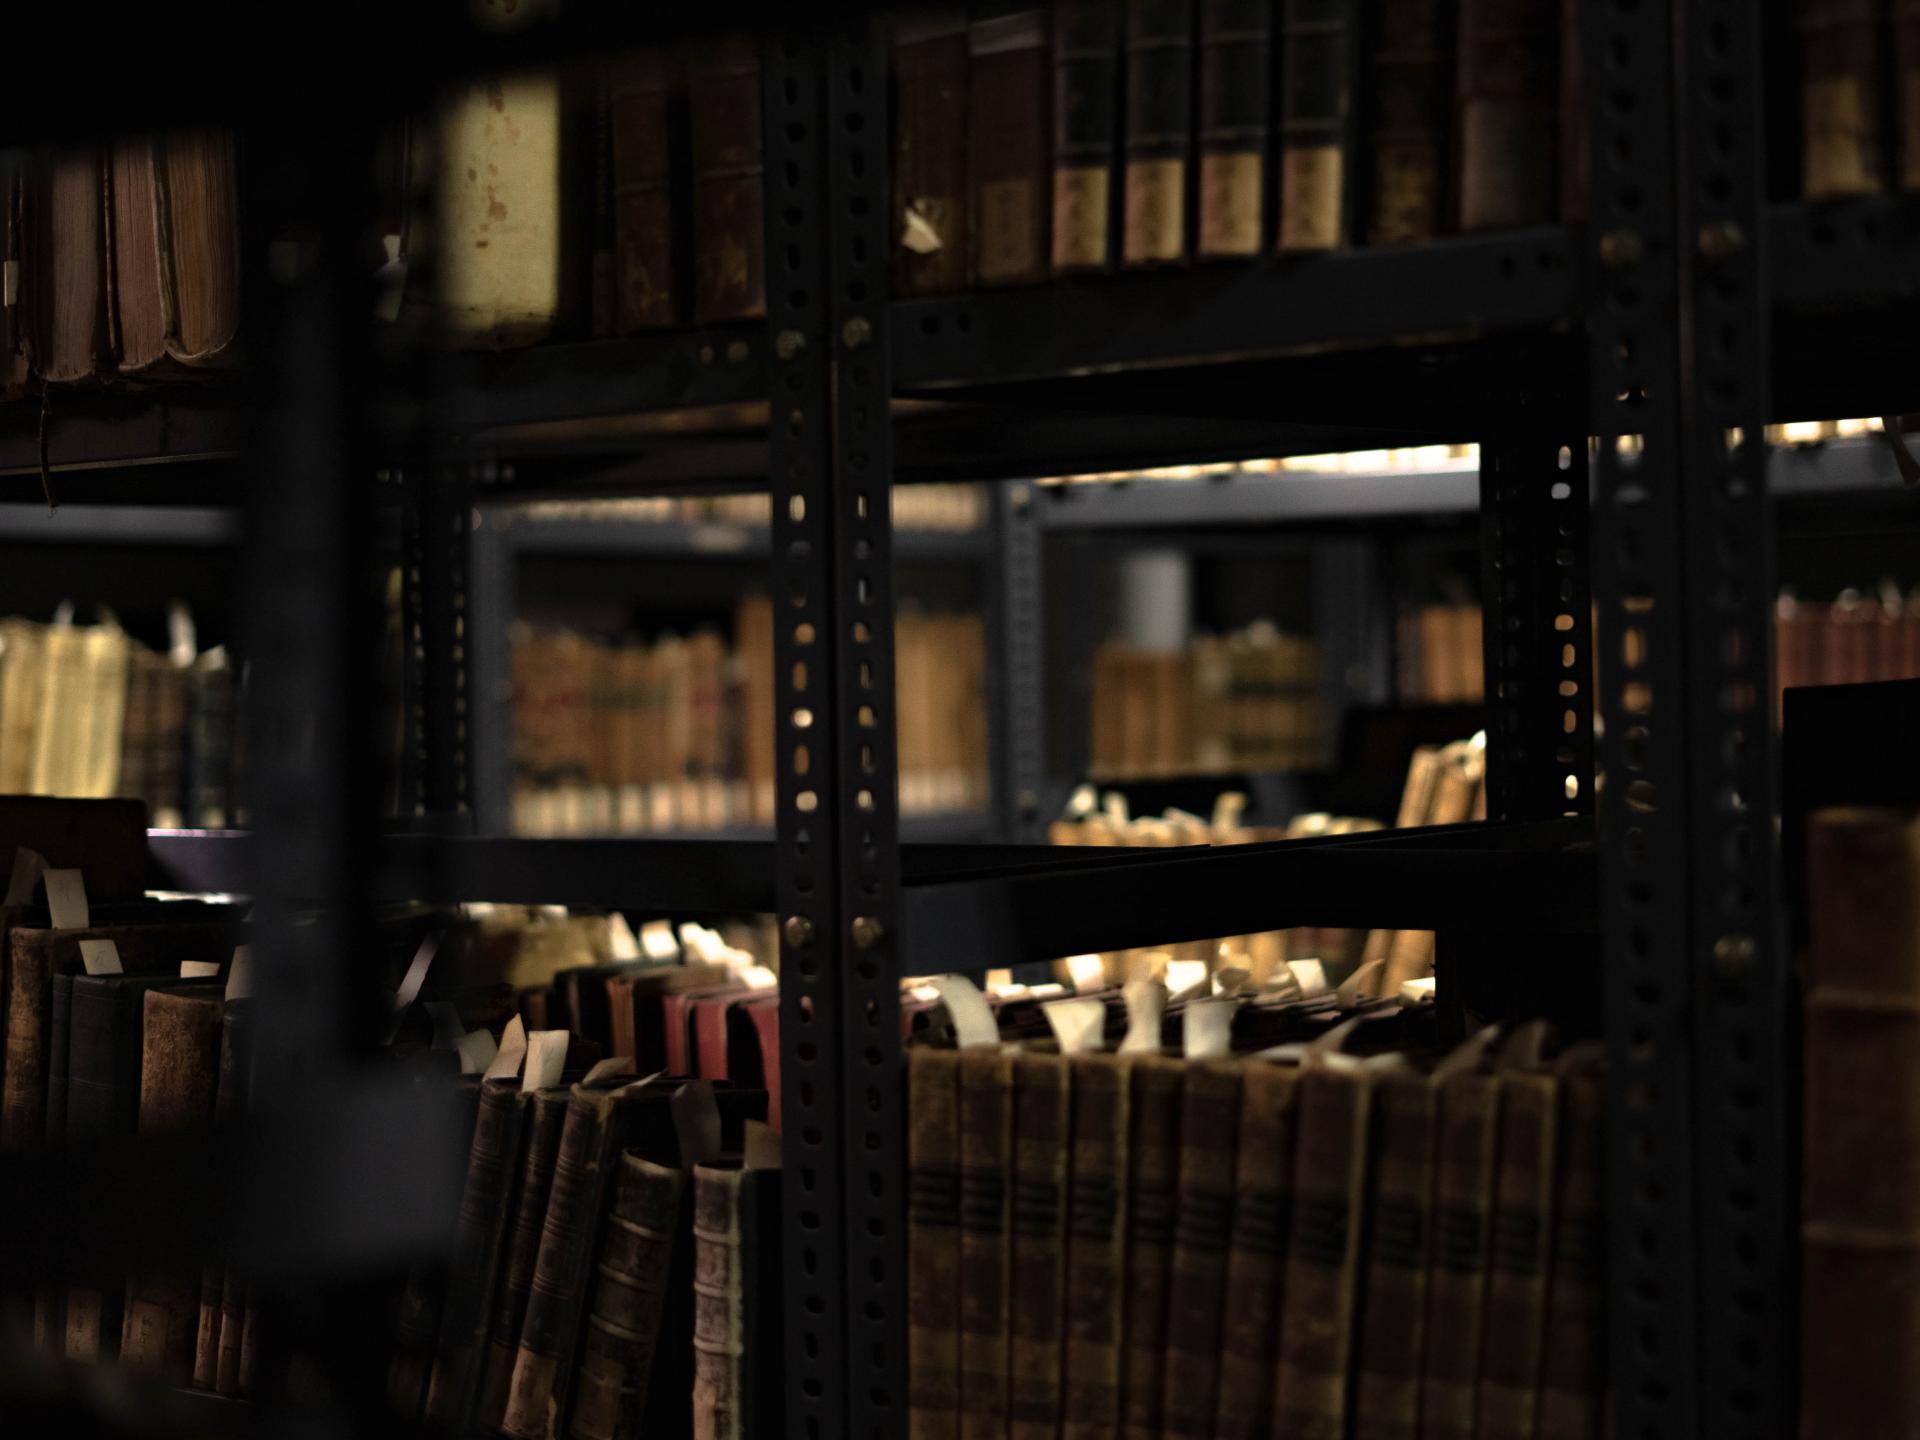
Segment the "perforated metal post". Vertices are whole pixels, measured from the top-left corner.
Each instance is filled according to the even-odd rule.
[[[402,813],[461,816],[471,811],[473,796],[473,747],[471,741],[469,606],[472,538],[471,484],[464,467],[422,466],[408,470],[402,490],[402,680],[406,719],[400,790]]]
[[[1035,493],[1031,484],[1021,482],[995,487],[993,494],[994,576],[989,653],[996,660],[988,669],[995,811],[1000,817],[1000,840],[1012,843],[1036,843],[1044,837],[1045,818],[1039,809],[1046,782],[1042,562],[1042,537],[1034,509]]]

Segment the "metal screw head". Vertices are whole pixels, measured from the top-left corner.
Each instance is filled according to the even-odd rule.
[[[1718,938],[1714,946],[1713,957],[1715,968],[1722,979],[1735,980],[1742,978],[1752,966],[1756,952],[1755,942],[1750,935],[1726,935]]]
[[[1700,254],[1706,259],[1716,263],[1724,261],[1745,247],[1745,234],[1738,224],[1731,221],[1721,221],[1702,225],[1698,233],[1697,242]]]
[[[815,931],[811,920],[801,914],[787,916],[783,924],[783,934],[788,945],[794,948],[803,948],[813,942]]]
[[[865,317],[856,315],[848,319],[844,324],[842,330],[842,339],[847,349],[854,350],[861,348],[870,342],[872,335],[871,325]]]
[[[1607,232],[1599,238],[1598,251],[1600,262],[1609,269],[1623,269],[1636,263],[1644,256],[1644,241],[1637,231],[1621,229]]]
[[[793,329],[786,329],[779,332],[775,341],[775,352],[778,359],[789,362],[805,349],[806,341],[804,333]]]
[[[876,918],[868,916],[858,916],[852,921],[851,935],[856,948],[863,950],[872,948],[880,939],[884,933],[883,926]]]

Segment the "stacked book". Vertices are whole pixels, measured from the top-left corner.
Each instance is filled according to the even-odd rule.
[[[1478,603],[1424,604],[1401,613],[1397,629],[1397,693],[1402,702],[1440,705],[1481,703],[1484,693],[1484,665],[1482,645],[1482,613]]]

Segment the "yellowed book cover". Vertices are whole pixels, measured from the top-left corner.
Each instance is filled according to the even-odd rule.
[[[42,693],[46,675],[45,627],[31,621],[16,619],[0,621],[0,794],[30,794],[34,776]]]

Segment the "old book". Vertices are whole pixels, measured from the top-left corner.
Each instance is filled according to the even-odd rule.
[[[907,1049],[909,1112],[907,1140],[908,1192],[908,1315],[909,1429],[929,1440],[949,1440],[958,1433],[958,1394],[959,1337],[953,1303],[961,1288],[960,1247],[960,1167],[958,1099],[959,1051],[920,1045]]]
[[[1469,1440],[1474,1434],[1474,1407],[1481,1357],[1496,1149],[1498,1088],[1494,1075],[1472,1066],[1441,1080],[1436,1099],[1436,1147],[1432,1267],[1428,1286],[1426,1335],[1421,1364],[1420,1412],[1422,1440]]]
[[[214,1113],[216,1126],[228,1126],[247,1109],[250,1089],[252,1052],[252,1002],[239,996],[223,1005]],[[193,1380],[195,1389],[219,1391],[227,1290],[239,1284],[233,1268],[211,1259],[203,1266]]]
[[[1193,0],[1126,0],[1126,51],[1122,259],[1129,267],[1179,262],[1187,257],[1189,165],[1193,134]]]
[[[106,158],[99,150],[83,149],[61,152],[41,159],[31,173],[24,204],[27,232],[25,264],[32,289],[32,332],[30,338],[34,369],[48,384],[93,380],[110,361],[106,284],[107,266],[104,202]]]
[[[124,373],[141,373],[167,360],[167,309],[163,292],[161,252],[158,235],[157,142],[149,137],[116,140],[110,150],[107,224],[110,238],[111,321],[117,366]]]
[[[1803,198],[1813,201],[1883,193],[1891,168],[1881,73],[1887,44],[1885,4],[1880,0],[1797,0],[1796,11],[1800,61]]]
[[[246,1289],[240,1272],[230,1265],[223,1275],[219,1337],[217,1343],[215,1391],[222,1396],[235,1397],[241,1393],[241,1362],[243,1347],[245,1318],[247,1313]]]
[[[1913,0],[1893,0],[1892,22],[1894,59],[1894,129],[1897,164],[1896,176],[1898,189],[1910,192],[1920,189],[1920,4]]]
[[[1263,252],[1266,241],[1266,174],[1271,84],[1272,5],[1266,0],[1199,0],[1198,224],[1196,253],[1202,258],[1251,257]]]
[[[505,1232],[501,1273],[491,1310],[480,1390],[472,1416],[475,1427],[484,1431],[498,1431],[504,1419],[513,1369],[525,1317],[570,1091],[556,1087],[534,1091],[525,1125],[526,1136]]]
[[[450,1272],[424,1262],[412,1264],[394,1312],[392,1346],[388,1369],[389,1399],[396,1413],[409,1420],[419,1420],[423,1414]],[[458,1074],[456,1066],[431,1064],[440,1052],[426,1051],[415,1074],[415,1084],[455,1084],[458,1107],[458,1133],[470,1147],[477,1124],[482,1077]]]
[[[232,131],[214,129],[171,133],[158,144],[154,174],[155,220],[167,355],[174,361],[191,367],[232,361],[240,332],[240,226],[236,142]]]
[[[1604,1388],[1604,1288],[1603,1151],[1604,1101],[1599,1047],[1576,1047],[1556,1064],[1560,1090],[1559,1133],[1552,1252],[1536,1432],[1541,1440],[1594,1440],[1601,1432],[1601,1401]]]
[[[1368,1224],[1363,1267],[1360,1333],[1356,1336],[1353,1440],[1414,1440],[1419,1433],[1420,1363],[1425,1336],[1426,1294],[1431,1250],[1435,1092],[1431,1078],[1409,1066],[1394,1066],[1376,1075],[1373,1083],[1368,1199]]]
[[[1441,231],[1446,210],[1447,143],[1450,88],[1451,8],[1447,0],[1370,0],[1367,98],[1370,174],[1367,238],[1375,246],[1428,241]]]
[[[1920,1339],[1920,1185],[1915,1182],[1920,1018],[1920,821],[1911,814],[1866,808],[1830,808],[1810,816],[1807,837],[1809,940],[1805,968],[1801,1207],[1800,1432],[1803,1436],[1899,1434],[1920,1409],[1920,1384],[1905,1358]]]
[[[1353,161],[1355,36],[1354,9],[1357,0],[1282,0],[1278,250],[1287,253],[1337,249],[1347,244]]]
[[[1227,1061],[1188,1065],[1182,1101],[1178,1195],[1168,1295],[1162,1436],[1208,1440],[1214,1435],[1226,1292],[1229,1284],[1227,1265],[1232,1234],[1242,1065]]]
[[[1216,1429],[1221,1440],[1267,1440],[1271,1430],[1276,1335],[1280,1326],[1283,1297],[1282,1285],[1294,1190],[1300,1068],[1294,1064],[1250,1062],[1244,1070],[1234,1182],[1235,1201],[1228,1259],[1229,1283],[1222,1315]]]
[[[1556,164],[1558,40],[1556,0],[1460,0],[1458,35],[1456,101],[1459,165],[1459,227],[1466,231],[1551,222],[1557,213]]]
[[[33,770],[37,753],[42,691],[46,677],[46,628],[23,619],[0,619],[0,724],[0,794],[20,799],[33,790]]]
[[[1067,1172],[1070,1135],[1069,1060],[1062,1054],[1022,1050],[1013,1059],[1013,1127],[1009,1301],[1009,1435],[1012,1440],[1049,1440],[1058,1434],[1061,1418],[1062,1332]]]
[[[1506,1069],[1499,1075],[1499,1129],[1485,1309],[1485,1336],[1478,1386],[1476,1432],[1481,1440],[1513,1440],[1534,1436],[1543,1346],[1548,1318],[1547,1289],[1551,1251],[1557,1132],[1557,1083],[1550,1069]]]
[[[674,225],[669,111],[671,71],[665,51],[643,50],[611,60],[609,105],[614,243],[613,281],[616,331],[628,334],[675,324],[679,318],[675,281]]]
[[[1008,1411],[1008,1317],[1010,1189],[1013,1084],[1011,1053],[988,1045],[959,1051],[957,1101],[960,1172],[958,1391],[959,1435],[965,1440],[1006,1435]]]
[[[1181,1152],[1181,1114],[1186,1063],[1169,1055],[1145,1054],[1131,1064],[1131,1129],[1128,1142],[1127,1247],[1124,1294],[1125,1336],[1122,1393],[1122,1435],[1144,1439],[1159,1434],[1163,1418],[1168,1294],[1170,1284]]]
[[[150,814],[155,807],[151,799],[152,779],[148,772],[154,749],[152,729],[157,720],[156,693],[159,672],[166,663],[162,657],[136,643],[130,645],[127,661],[124,712],[119,738],[116,794],[148,800]]]
[[[1034,7],[1010,8],[1006,0],[988,0],[970,11],[968,95],[971,279],[982,286],[1037,281],[1047,273],[1049,204],[1047,33],[1046,10]]]
[[[66,1084],[68,1103],[64,1134],[71,1140],[133,1135],[139,1127],[146,996],[163,989],[202,996],[220,993],[222,982],[183,980],[176,975],[62,974],[55,977],[56,993],[62,982],[69,993],[69,1030]]]
[[[1053,119],[1052,266],[1055,273],[1104,270],[1112,264],[1113,179],[1119,136],[1120,61],[1120,6],[1116,0],[1059,0],[1053,14]]]
[[[1469,742],[1457,742],[1441,749],[1432,799],[1423,823],[1430,825],[1459,824],[1472,818],[1475,803],[1484,785],[1484,751]],[[1396,931],[1387,949],[1387,962],[1378,994],[1389,997],[1397,995],[1403,982],[1428,976],[1433,972],[1435,937],[1432,931]]]
[[[900,295],[953,293],[966,287],[969,263],[968,114],[968,49],[965,5],[927,5],[897,15],[891,40],[896,102],[892,178],[896,229],[893,256],[893,288]]]
[[[781,1172],[776,1168],[750,1168],[740,1160],[697,1166],[693,1184],[694,1318],[693,1440],[773,1440],[783,1433],[783,1330],[781,1313],[780,1212]]]
[[[692,228],[694,252],[694,321],[701,324],[760,316],[766,310],[764,184],[760,59],[754,35],[735,35],[700,43],[689,60],[690,128],[692,163]]]
[[[186,778],[183,786],[188,799],[188,823],[197,828],[225,828],[231,820],[233,793],[233,675],[224,648],[217,647],[202,653],[194,662],[188,683],[189,701]]]
[[[1128,1154],[1131,1123],[1129,1060],[1113,1053],[1077,1054],[1069,1063],[1072,1120],[1067,1211],[1067,1244],[1063,1307],[1062,1440],[1091,1440],[1116,1434],[1120,1418],[1123,1352]]]
[[[31,789],[40,795],[83,795],[82,780],[91,734],[92,683],[95,674],[87,652],[92,629],[67,623],[49,626],[45,633],[45,676],[40,696],[41,712],[36,728],[36,747],[31,773]]]
[[[571,1434],[581,1440],[609,1440],[640,1435],[656,1346],[659,1340],[675,1246],[680,1234],[686,1184],[681,1168],[628,1153],[621,1156],[596,1267],[580,1363],[575,1381]]]
[[[45,1134],[51,1143],[66,1135],[71,999],[74,976],[62,973],[52,977],[50,996],[48,1045],[49,1067]]]

